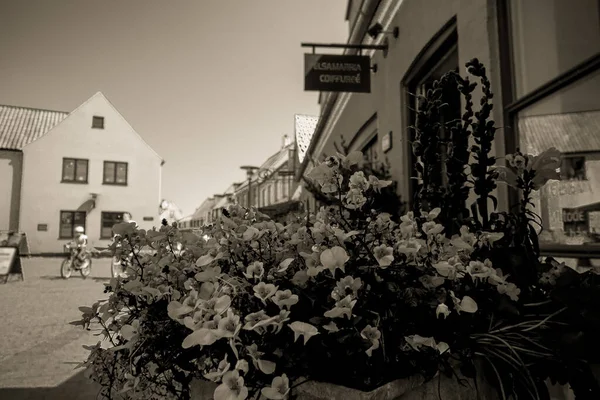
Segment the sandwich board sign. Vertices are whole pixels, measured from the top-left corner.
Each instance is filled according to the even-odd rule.
[[[18,249],[14,247],[0,247],[0,278],[5,284],[8,280],[10,274],[19,274],[23,280],[22,269],[18,255]]]
[[[19,252],[19,247],[22,241],[23,237],[21,234],[10,233],[5,240],[0,241],[0,282],[7,283],[10,275],[20,275],[22,281],[24,279],[23,272]]]

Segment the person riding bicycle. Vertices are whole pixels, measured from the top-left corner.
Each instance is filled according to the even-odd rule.
[[[80,262],[85,262],[85,252],[87,247],[88,237],[84,234],[85,230],[82,226],[77,226],[75,229],[75,237],[72,243],[77,249],[77,257]]]
[[[133,220],[132,217],[131,213],[127,212],[124,212],[123,215],[123,222],[126,223],[135,223],[137,228],[137,224],[136,221]]]

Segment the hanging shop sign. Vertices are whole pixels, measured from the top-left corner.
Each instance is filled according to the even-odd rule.
[[[371,84],[370,65],[370,56],[342,55],[305,54],[305,91],[312,91],[346,92],[369,93]]]

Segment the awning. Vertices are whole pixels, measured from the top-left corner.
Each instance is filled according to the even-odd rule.
[[[91,212],[95,207],[95,200],[91,199],[90,199],[86,201],[78,207],[77,211],[82,211],[86,212],[86,214]]]
[[[258,211],[269,216],[269,217],[273,219],[277,219],[286,215],[292,212],[298,212],[301,208],[301,202],[297,201],[289,201],[280,203],[259,208]]]

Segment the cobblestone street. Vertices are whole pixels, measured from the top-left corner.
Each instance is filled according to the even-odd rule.
[[[78,274],[74,274],[68,281],[60,278],[60,258],[22,258],[25,281],[15,281],[13,277],[9,283],[0,286],[0,315],[2,319],[0,326],[0,400],[20,400],[59,399],[80,400],[95,399],[98,388],[82,376],[83,370],[74,368],[86,358],[87,352],[81,345],[97,343],[98,338],[81,328],[68,324],[80,317],[79,306],[88,305],[107,296],[103,292],[103,282],[108,282],[110,275],[110,264],[108,259],[94,259],[91,276],[85,280]]]

